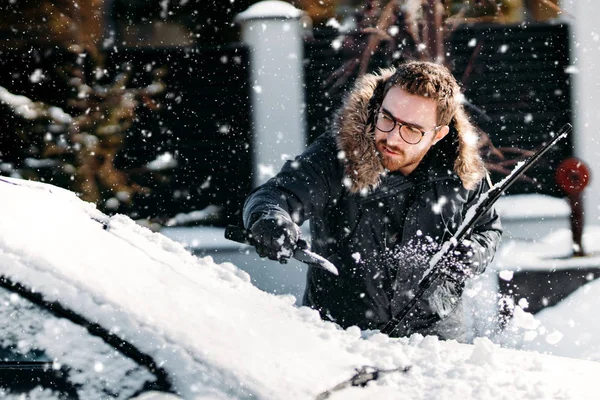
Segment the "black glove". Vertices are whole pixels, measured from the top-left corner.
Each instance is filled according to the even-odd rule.
[[[441,271],[449,280],[462,284],[469,278],[473,276],[477,265],[477,261],[476,250],[472,242],[468,240],[464,240],[456,246],[452,252],[448,256],[442,266]]]
[[[254,246],[257,252],[260,257],[267,257],[272,260],[285,264],[293,254],[296,248],[308,249],[308,244],[305,240],[301,239],[301,232],[299,227],[287,216],[275,211],[271,211],[260,216],[252,224],[249,229],[254,241]]]

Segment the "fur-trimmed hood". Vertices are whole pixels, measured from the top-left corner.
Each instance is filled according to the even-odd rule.
[[[369,104],[379,83],[386,82],[395,72],[395,68],[381,69],[379,74],[367,74],[359,78],[351,92],[347,96],[342,106],[338,111],[334,120],[333,131],[336,137],[338,149],[345,155],[345,174],[351,183],[350,189],[353,193],[377,187],[385,170],[376,147],[374,137],[374,128],[369,120]],[[484,177],[485,171],[478,150],[478,138],[473,127],[468,121],[461,106],[458,115],[452,121],[450,125],[450,132],[441,142],[447,141],[458,142],[458,151],[454,150],[453,170],[461,180],[465,188],[471,189]]]

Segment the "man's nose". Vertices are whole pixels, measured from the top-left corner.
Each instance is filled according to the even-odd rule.
[[[401,138],[399,130],[401,129],[398,125],[394,127],[394,129],[387,133],[387,143],[390,145],[394,146],[398,146],[402,145],[403,141],[403,139]]]

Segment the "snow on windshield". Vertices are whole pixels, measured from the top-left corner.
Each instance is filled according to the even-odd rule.
[[[313,398],[352,376],[357,368],[369,366],[385,369],[411,367],[410,371],[390,374],[364,388],[349,388],[332,394],[331,399],[397,398],[398,393],[409,399],[452,398],[471,399],[494,398],[595,398],[596,391],[593,386],[600,364],[499,348],[487,339],[476,339],[474,346],[440,341],[435,337],[423,337],[417,334],[409,338],[393,339],[376,332],[361,332],[356,326],[343,331],[332,323],[321,321],[316,310],[293,307],[295,299],[290,296],[272,296],[252,286],[248,275],[229,263],[217,264],[209,257],[198,259],[187,252],[181,245],[137,225],[125,216],[106,217],[71,193],[52,186],[2,178],[0,182],[0,206],[5,212],[0,220],[0,273],[31,288],[104,326],[150,355],[169,372],[180,395],[185,398],[227,398],[298,399]]]

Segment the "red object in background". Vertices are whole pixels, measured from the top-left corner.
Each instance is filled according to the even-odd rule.
[[[564,160],[558,167],[556,173],[556,180],[561,189],[567,194],[571,207],[571,217],[570,215],[573,243],[573,256],[585,256],[582,244],[584,213],[583,207],[582,192],[588,184],[590,179],[590,172],[588,167],[580,160],[574,157]]]
[[[558,166],[556,173],[556,180],[561,189],[568,194],[577,194],[582,192],[589,182],[590,176],[589,168],[579,159],[573,157],[565,160]]]

